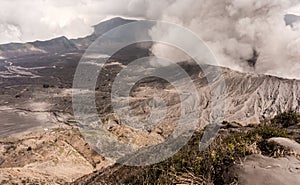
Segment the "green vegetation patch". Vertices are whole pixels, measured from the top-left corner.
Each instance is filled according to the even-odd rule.
[[[294,111],[289,111],[282,113],[276,116],[271,120],[271,124],[274,125],[283,127],[288,128],[286,127],[297,125],[300,121],[300,117],[298,113]]]
[[[206,184],[210,183],[217,184],[233,184],[237,182],[237,174],[233,174],[233,166],[247,156],[253,154],[261,154],[272,157],[281,157],[286,155],[290,155],[290,151],[283,147],[267,141],[269,138],[276,137],[289,137],[285,129],[267,125],[258,127],[246,132],[238,132],[225,136],[218,136],[206,151],[199,152],[199,143],[203,134],[197,131],[187,145],[182,148],[179,152],[169,159],[163,162],[149,166],[143,167],[132,167],[124,166],[120,168],[110,177],[104,177],[109,182],[120,184],[175,184],[179,183],[196,184]]]
[[[163,162],[149,166],[143,167],[132,167],[115,165],[119,169],[111,175],[105,175],[100,178],[113,184],[218,184],[236,184],[238,180],[233,167],[247,156],[254,154],[260,154],[271,157],[281,157],[294,154],[290,150],[274,143],[267,142],[269,138],[276,137],[292,138],[282,126],[281,122],[284,125],[296,124],[296,120],[298,120],[298,115],[293,112],[289,112],[277,116],[269,122],[253,128],[239,129],[239,131],[232,131],[228,134],[219,135],[205,151],[199,151],[199,143],[203,134],[202,132],[196,132],[187,145],[182,148],[177,154]]]

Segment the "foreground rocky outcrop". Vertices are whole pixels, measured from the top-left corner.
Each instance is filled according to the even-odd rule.
[[[111,164],[102,157],[102,156],[93,151],[93,150],[84,140],[77,129],[65,127],[64,128],[46,129],[42,131],[37,131],[23,135],[1,139],[0,140],[0,184],[63,184],[74,181],[76,179],[84,175],[92,173],[93,171],[103,169]]]
[[[268,184],[276,185],[289,184],[298,184],[300,181],[300,162],[299,158],[300,154],[300,144],[288,138],[277,137],[275,138],[270,138],[267,142],[284,147],[289,150],[295,155],[278,158],[274,158],[266,156],[260,155],[252,155],[245,158],[240,164],[236,165],[236,172],[238,175],[238,180],[240,184],[250,185],[255,184],[267,185]]]
[[[179,152],[169,159],[158,164],[140,167],[134,167],[124,166],[116,164],[107,168],[82,177],[77,180],[72,184],[86,185],[91,184],[154,184],[158,183],[167,184],[286,184],[288,185],[299,184],[300,180],[300,162],[298,148],[300,144],[288,138],[293,136],[293,132],[289,132],[284,128],[270,125],[266,126],[250,127],[237,127],[227,124],[222,128],[220,133],[216,139],[209,148],[204,151],[200,152],[198,146],[202,133],[197,131],[187,145],[182,148]],[[298,123],[296,130],[300,128]]]
[[[270,184],[275,185],[280,185],[284,184],[288,185],[299,184],[300,180],[300,160],[293,156],[282,158],[277,159],[264,156],[260,155],[253,155],[246,158],[239,167],[237,171],[238,175],[239,183],[245,185],[251,185],[255,184],[266,185]]]

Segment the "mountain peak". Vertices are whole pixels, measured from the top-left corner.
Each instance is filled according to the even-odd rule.
[[[111,19],[98,23],[100,24],[98,24],[93,26],[94,28],[94,35],[99,36],[116,27],[133,22],[137,21],[136,20],[132,20],[126,19],[120,17],[116,17]]]
[[[130,21],[127,19],[125,19],[121,17],[115,17],[104,21],[102,21],[99,23],[95,25],[92,26],[95,27],[96,27],[102,24],[115,23],[125,21]]]

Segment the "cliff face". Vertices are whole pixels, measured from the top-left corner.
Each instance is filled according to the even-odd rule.
[[[229,121],[235,121],[243,123],[256,123],[260,120],[266,118],[270,118],[274,117],[278,113],[290,110],[295,110],[299,112],[300,100],[300,81],[296,80],[288,80],[270,76],[250,74],[245,74],[232,71],[226,69],[224,75],[225,79],[227,88],[226,109],[226,114],[225,119]]]
[[[225,121],[234,122],[238,122],[244,124],[257,123],[266,118],[273,118],[276,114],[290,110],[294,110],[299,111],[300,101],[300,80],[292,80],[284,79],[272,76],[240,73],[229,69],[222,69],[223,72],[222,76],[225,82],[226,88],[226,96],[222,99],[225,103]],[[207,87],[199,85],[204,93],[201,93],[202,99],[208,99],[207,96],[210,92],[209,83]],[[204,109],[203,119],[205,120],[208,118],[209,110]],[[209,100],[205,100],[203,104],[210,104]]]
[[[225,112],[224,121],[240,123],[244,125],[251,124],[255,124],[265,119],[272,118],[279,113],[292,110],[300,111],[300,80],[294,80],[284,79],[272,76],[238,72],[225,68],[221,68],[213,66],[206,66],[207,70],[213,73],[218,70],[222,71],[222,75],[214,79],[213,83],[208,83],[206,76],[196,65],[181,63],[181,67],[187,71],[192,78],[193,82],[199,93],[201,114],[200,123],[200,128],[202,128],[209,123],[209,119],[211,112],[212,105],[211,98],[211,90],[218,86],[220,79],[223,79],[225,83],[225,91],[224,96],[220,97],[217,101],[224,102],[225,106],[224,111]],[[166,125],[173,123],[180,117],[181,102],[174,87],[167,83],[159,81],[159,79],[140,81],[134,90],[131,107],[130,110],[136,115],[151,114],[151,110],[149,110],[149,104],[153,99],[153,95],[157,96],[163,100],[168,106],[169,111],[166,117],[163,121]],[[185,83],[179,83],[179,86],[186,87]],[[172,70],[167,67],[165,70]],[[141,110],[143,110],[143,114],[141,114]],[[161,87],[160,83],[164,84]]]

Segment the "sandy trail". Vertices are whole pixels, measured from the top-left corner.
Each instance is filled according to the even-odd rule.
[[[9,61],[5,61],[4,64],[5,71],[0,71],[0,77],[5,78],[18,78],[22,77],[37,78],[42,77],[35,73],[35,70],[50,68],[56,68],[56,66],[48,66],[30,67],[28,68],[14,65],[14,63]]]
[[[41,129],[46,127],[48,128],[53,127],[56,125],[55,124],[52,120],[51,114],[46,112],[31,112],[21,111],[14,109],[4,109],[0,110],[0,137],[4,137],[13,135],[34,130]]]

